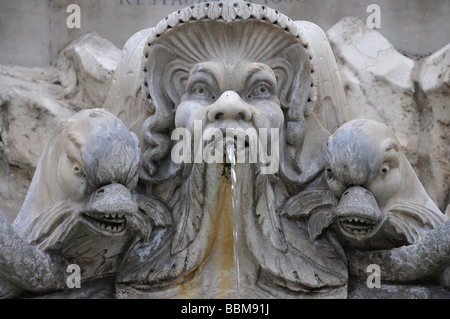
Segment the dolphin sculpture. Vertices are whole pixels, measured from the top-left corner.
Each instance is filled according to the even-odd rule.
[[[43,151],[21,210],[11,226],[5,219],[0,219],[0,296],[13,297],[25,292],[34,292],[41,293],[66,288],[67,266],[74,263],[80,267],[82,281],[114,274],[120,263],[122,256],[129,246],[140,238],[146,238],[155,226],[171,222],[166,219],[151,218],[152,214],[166,213],[163,207],[151,199],[132,194],[138,179],[137,171],[139,162],[140,152],[136,136],[128,131],[124,124],[112,114],[102,109],[82,110],[59,125]]]

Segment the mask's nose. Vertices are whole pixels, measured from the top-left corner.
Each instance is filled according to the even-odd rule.
[[[220,97],[214,104],[212,104],[208,112],[208,121],[213,122],[223,120],[229,120],[238,121],[240,120],[248,122],[252,121],[252,114],[251,105],[243,101],[237,93],[233,91],[225,91]]]

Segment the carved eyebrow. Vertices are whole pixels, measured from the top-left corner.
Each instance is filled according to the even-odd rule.
[[[393,140],[389,139],[387,143],[386,144],[384,151],[384,153],[386,153],[393,149],[396,151],[399,151],[399,146],[397,142]]]
[[[73,135],[74,134],[68,134],[68,139],[65,146],[65,153],[68,159],[79,164],[79,165],[83,167],[82,162],[82,146],[80,140]]]
[[[193,66],[189,73],[189,77],[193,76],[199,73],[204,73],[214,76],[214,72],[208,67],[203,63],[201,63]]]
[[[397,149],[395,146],[395,144],[391,145],[389,145],[386,149],[383,155],[384,160],[383,162],[387,161],[392,162],[398,161]]]
[[[277,88],[277,84],[276,77],[272,69],[263,64],[257,64],[247,69],[242,77],[246,78],[244,88],[249,89],[249,85],[250,86],[254,83],[260,80],[268,81],[269,83],[273,88],[275,91]]]
[[[375,158],[375,162],[379,163],[378,164],[375,171],[379,171],[379,170],[385,161],[391,161],[396,158],[398,157],[394,155],[399,150],[399,146],[398,143],[394,140],[390,139],[385,142],[385,146]],[[396,152],[392,155],[392,150]]]
[[[214,69],[209,67],[203,63],[202,64],[198,64],[194,66],[190,72],[188,80],[186,89],[189,89],[196,82],[203,80],[203,82],[207,83],[213,86],[213,89],[218,89],[219,87],[215,71]]]
[[[386,156],[389,152],[393,150],[397,152],[399,150],[399,146],[397,142],[394,140],[389,138],[384,143],[383,142],[384,146],[380,151],[379,155],[376,157],[380,160]]]
[[[68,135],[68,139],[78,148],[81,149],[81,142],[77,136],[73,133],[69,133]]]
[[[245,70],[246,72],[245,74],[246,76],[251,75],[257,72],[261,71],[270,73],[271,76],[275,77],[275,75],[272,69],[265,64],[261,63],[252,63],[251,67],[249,67]]]

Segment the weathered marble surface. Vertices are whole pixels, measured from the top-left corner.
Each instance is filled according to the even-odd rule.
[[[131,194],[138,181],[137,172],[140,154],[137,138],[114,116],[103,109],[82,110],[60,124],[46,145],[35,172],[27,196],[17,217],[12,225],[2,218],[0,224],[2,229],[0,237],[0,274],[1,296],[11,297],[20,290],[44,293],[66,287],[66,269],[69,264],[77,264],[80,268],[82,281],[107,276],[115,273],[128,246],[139,238],[146,238],[151,231],[150,212]]]
[[[134,62],[132,58],[141,47],[132,42],[140,39],[139,34],[132,38],[119,65],[120,73],[115,75],[111,89],[114,95],[113,104],[106,103],[105,107],[121,118],[142,140],[143,155],[140,176],[146,188],[139,191],[155,196],[169,206],[174,225],[148,242],[139,243],[129,252],[118,275],[118,293],[120,297],[181,297],[186,289],[191,297],[236,297],[236,288],[229,284],[234,281],[211,282],[210,277],[235,277],[239,284],[239,297],[346,297],[347,268],[341,249],[332,234],[327,234],[313,242],[301,229],[306,221],[279,214],[282,204],[299,191],[324,185],[323,173],[326,138],[341,124],[341,112],[345,99],[332,53],[323,31],[311,23],[293,21],[277,11],[263,6],[238,1],[195,5],[169,15],[154,28],[146,31],[148,37],[144,43],[144,59]],[[174,128],[186,128],[194,134],[196,119],[204,126],[200,129],[278,129],[280,133],[279,156],[272,174],[264,175],[262,164],[238,165],[237,203],[234,212],[223,211],[220,205],[223,184],[218,176],[223,164],[186,163],[178,164],[172,162],[170,134]],[[231,245],[217,235],[222,225],[220,219],[236,214],[238,221],[234,226],[240,240],[236,243],[240,269],[218,267],[211,257],[218,246]],[[130,90],[127,77],[131,74],[142,79]],[[126,102],[136,100],[137,104]],[[125,85],[128,91],[121,90]]]
[[[102,107],[110,79],[120,57],[120,50],[94,33],[81,38],[70,45],[62,52],[57,66],[50,68],[27,68],[1,65],[0,71],[0,210],[12,222],[19,211],[28,189],[32,176],[44,147],[58,124],[83,109]]]
[[[367,249],[383,249],[416,243],[432,230],[448,219],[438,208],[430,198],[420,182],[410,164],[401,150],[399,142],[393,131],[380,122],[364,119],[357,119],[345,123],[329,137],[327,154],[328,164],[326,169],[327,181],[333,194],[341,199],[334,212],[340,220],[338,232],[344,237],[343,242],[348,241],[350,245],[357,246]]]
[[[441,211],[445,211],[449,202],[450,187],[448,182],[450,178],[450,140],[449,135],[450,119],[448,86],[450,85],[449,69],[450,61],[449,55],[450,45],[427,57],[417,60],[402,55],[383,37],[375,30],[368,29],[362,21],[352,18],[345,18],[327,31],[339,68],[348,101],[346,112],[346,120],[357,117],[378,120],[393,129],[408,160],[412,165],[425,189]]]
[[[358,116],[379,120],[392,128],[400,140],[401,147],[431,197],[441,210],[445,211],[449,203],[449,187],[447,181],[450,177],[450,156],[449,115],[448,106],[450,102],[447,92],[449,83],[448,45],[429,57],[418,60],[413,60],[398,53],[377,31],[366,29],[362,21],[349,18],[342,21],[327,31],[338,65],[348,100],[348,120],[358,110]],[[59,68],[28,68],[8,66],[1,66],[0,81],[1,113],[0,130],[1,134],[0,151],[0,209],[11,222],[19,210],[25,196],[40,154],[54,127],[60,122],[83,108],[101,107],[104,101],[100,98],[95,104],[88,104],[81,93],[86,90],[78,87],[77,94],[69,98],[64,96],[64,88],[59,77]],[[365,65],[380,67],[380,63],[371,62],[363,50],[343,51],[346,48],[354,46],[370,36],[372,41],[367,41],[369,48],[391,48],[382,52],[391,52],[391,56],[385,55],[385,60],[401,61],[399,74],[405,74],[414,78],[404,77],[405,89],[400,89],[395,85],[389,83],[390,77],[385,79],[374,77]],[[82,55],[74,61],[91,61],[91,66],[87,70],[102,70],[103,76],[96,75],[99,80],[109,76],[116,66],[101,69],[105,65],[111,65],[114,56],[116,65],[121,51],[108,43],[93,59]],[[107,63],[94,62],[103,55],[110,57]],[[415,94],[414,83],[424,88]],[[82,74],[75,74],[82,84]],[[367,61],[356,66],[351,66],[359,61]],[[98,35],[90,35],[87,39],[98,37]],[[102,84],[107,88],[109,79]],[[104,43],[103,39],[95,42]],[[369,57],[374,54],[369,50]],[[385,68],[393,68],[388,64]],[[73,70],[81,69],[74,66]]]
[[[27,66],[41,66],[54,64],[60,51],[68,44],[84,34],[95,31],[97,32],[120,48],[136,30],[147,28],[154,25],[165,16],[184,7],[204,1],[200,0],[99,0],[95,2],[88,0],[76,0],[81,9],[81,29],[70,29],[65,26],[69,15],[66,11],[68,5],[76,2],[61,2],[57,0],[39,0],[41,1],[2,2],[0,13],[1,26],[0,31],[0,64],[9,64]],[[398,0],[394,2],[388,1],[377,2],[382,10],[382,27],[380,31],[397,47],[404,53],[420,55],[429,54],[438,50],[450,40],[445,32],[438,33],[434,30],[450,30],[450,22],[447,18],[450,13],[450,4],[445,0],[436,0],[425,3],[421,0]],[[356,17],[365,21],[369,15],[366,8],[375,2],[371,0],[337,0],[321,2],[309,1],[252,0],[252,2],[266,5],[281,12],[288,13],[291,19],[298,20],[306,19],[327,30],[345,16]]]
[[[374,253],[381,266],[393,258],[401,268],[403,252],[413,250],[419,264],[425,254],[441,264],[439,272],[448,264],[448,252],[429,244],[435,241],[447,247],[446,223],[439,227],[446,219],[432,200],[444,211],[448,201],[448,120],[446,87],[448,83],[447,47],[424,60],[414,61],[401,55],[375,31],[366,29],[357,19],[345,19],[325,33],[312,23],[293,21],[272,9],[236,1],[196,5],[173,13],[152,29],[143,30],[130,38],[120,58],[117,49],[91,34],[67,47],[57,67],[47,70],[28,70],[5,66],[0,89],[2,100],[2,165],[4,182],[0,194],[9,200],[1,207],[13,221],[14,208],[21,205],[20,193],[13,181],[20,181],[23,191],[27,190],[26,176],[14,179],[13,169],[19,174],[36,164],[39,142],[26,146],[35,135],[10,128],[26,121],[26,114],[15,117],[17,96],[22,96],[31,109],[41,109],[51,122],[68,118],[77,110],[101,105],[121,119],[139,143],[142,151],[138,172],[140,180],[133,197],[135,208],[131,214],[142,214],[144,221],[136,222],[137,230],[147,234],[133,242],[120,267],[108,267],[108,275],[117,271],[116,297],[196,297],[236,297],[236,283],[240,282],[239,297],[337,298],[371,296],[357,285],[348,290],[347,253],[350,258],[350,276],[361,275],[362,259],[371,257],[372,249],[386,249],[381,256]],[[175,164],[170,157],[170,132],[175,128],[188,128],[193,134],[195,119],[210,128],[277,128],[281,130],[279,171],[273,175],[263,175],[259,164],[237,165],[239,204],[232,211],[230,185],[223,178],[223,165],[198,163]],[[346,121],[357,116],[378,119],[394,130],[386,134],[376,125],[365,133],[362,144],[348,145],[334,141],[334,133]],[[356,210],[359,218],[372,223],[370,232],[349,220],[344,220],[359,233],[337,228],[337,217],[346,219]],[[22,213],[13,225],[24,238],[41,229],[23,231],[32,224],[24,221]],[[26,95],[28,84],[32,87],[43,88],[49,99],[33,103],[34,94]],[[233,226],[239,237],[236,247],[240,265],[239,274],[235,270],[232,234]],[[388,279],[403,282],[423,279],[419,273],[407,272],[410,276]],[[350,159],[342,149],[354,154],[376,152],[374,156]],[[414,197],[414,205],[393,205],[392,193],[404,203]],[[392,212],[402,221],[391,226],[384,218]],[[35,148],[21,164],[22,155],[13,148],[22,144],[25,153]],[[396,167],[399,171],[386,185],[385,174]],[[448,282],[448,270],[439,278],[444,285]],[[76,187],[66,191],[79,200]],[[360,200],[370,191],[363,208]],[[26,200],[22,209],[28,211],[30,200]],[[344,134],[344,142],[357,140]],[[390,289],[403,295],[403,287]],[[39,125],[34,124],[28,130],[34,133]],[[352,250],[344,252],[349,239]],[[100,272],[93,271],[88,277],[96,277]],[[336,65],[327,34],[337,59]],[[31,186],[28,197],[36,196]],[[22,138],[26,143],[11,143]],[[431,174],[422,173],[431,166]],[[346,161],[361,167],[352,168]],[[106,210],[115,209],[106,203]],[[111,75],[118,60],[117,71]],[[418,177],[407,159],[411,161]]]

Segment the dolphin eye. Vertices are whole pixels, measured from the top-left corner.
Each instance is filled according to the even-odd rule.
[[[382,175],[386,175],[390,170],[389,164],[386,162],[384,163],[383,163],[380,170],[380,174]]]
[[[81,167],[78,163],[74,163],[72,167],[72,172],[73,170],[74,175],[79,176],[80,176],[84,177],[85,175]]]
[[[326,170],[328,178],[334,178],[334,174],[332,169],[331,168],[327,168]]]

